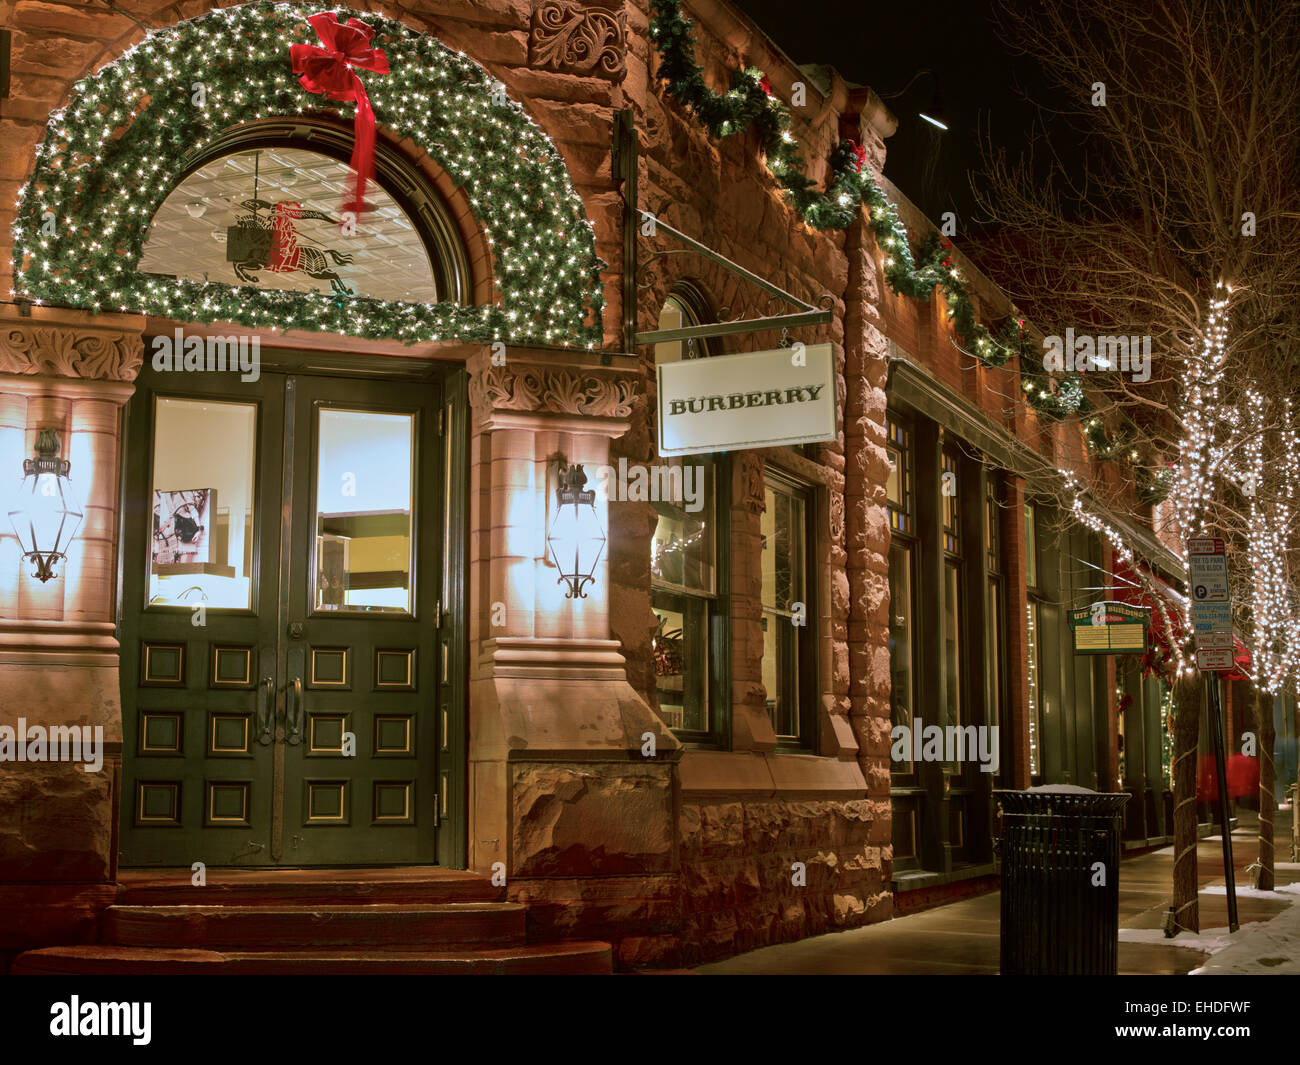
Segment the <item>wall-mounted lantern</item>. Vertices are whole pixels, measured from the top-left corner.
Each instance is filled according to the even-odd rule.
[[[55,564],[67,558],[67,550],[82,521],[83,507],[69,477],[70,461],[57,457],[60,449],[59,434],[53,429],[40,429],[36,444],[37,458],[23,460],[24,475],[19,487],[16,505],[9,510],[8,516],[25,558],[34,563],[33,575],[43,583],[54,577]]]
[[[559,582],[568,582],[569,588],[565,598],[586,597],[585,586],[594,580],[595,569],[606,544],[606,534],[595,507],[595,491],[584,487],[588,479],[581,465],[569,465],[561,460],[556,493],[556,508],[546,540],[549,556],[560,572]]]

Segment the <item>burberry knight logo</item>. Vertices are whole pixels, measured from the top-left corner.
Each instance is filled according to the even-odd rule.
[[[783,390],[774,390],[669,400],[669,416],[687,413],[702,413],[815,401],[825,385],[790,387]]]

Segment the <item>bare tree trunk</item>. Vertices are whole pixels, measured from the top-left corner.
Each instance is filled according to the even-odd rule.
[[[1177,705],[1175,722],[1173,780],[1174,804],[1173,828],[1174,842],[1173,891],[1174,927],[1180,931],[1199,931],[1198,882],[1197,862],[1198,828],[1196,787],[1197,751],[1204,685],[1202,675],[1198,672],[1189,678],[1180,676],[1177,686]]]
[[[1257,736],[1259,752],[1259,827],[1258,844],[1260,868],[1257,887],[1261,890],[1274,890],[1274,816],[1275,803],[1274,794],[1275,770],[1273,759],[1274,731],[1273,706],[1274,696],[1262,690],[1257,692],[1255,707],[1257,718]]]

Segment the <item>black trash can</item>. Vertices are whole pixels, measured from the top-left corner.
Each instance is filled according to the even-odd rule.
[[[994,791],[1002,812],[998,851],[1001,861],[1001,974],[1008,975],[1116,974],[1118,946],[1118,888],[1121,818],[1128,794],[1100,793],[1068,785],[1017,791]]]

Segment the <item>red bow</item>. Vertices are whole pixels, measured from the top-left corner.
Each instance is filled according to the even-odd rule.
[[[764,93],[768,96],[772,95],[769,77],[765,74],[760,78],[759,86]]]
[[[308,21],[316,31],[324,47],[306,44],[290,45],[292,69],[305,89],[338,101],[355,101],[357,106],[354,130],[354,148],[350,164],[356,173],[354,202],[344,204],[344,211],[352,211],[358,221],[362,212],[366,184],[372,174],[375,142],[375,117],[364,85],[352,68],[358,68],[382,74],[389,73],[388,61],[381,49],[367,47],[375,30],[357,18],[350,18],[346,25],[340,25],[332,12],[311,15]]]
[[[852,141],[848,142],[855,157],[856,165],[856,169],[860,172],[867,162],[867,155],[865,147]]]

